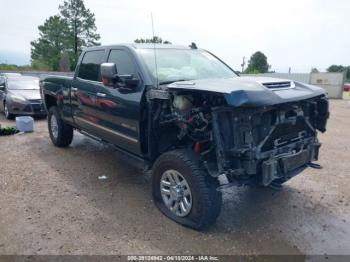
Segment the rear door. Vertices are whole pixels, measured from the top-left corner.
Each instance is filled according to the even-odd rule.
[[[101,137],[103,134],[99,128],[101,117],[98,102],[99,97],[97,95],[99,89],[103,86],[100,75],[100,66],[105,60],[105,49],[86,51],[81,59],[79,67],[72,82],[71,93],[71,103],[73,118],[77,126],[83,130],[87,131],[90,133]]]
[[[139,125],[140,121],[140,107],[143,90],[143,85],[139,68],[133,56],[127,48],[120,47],[118,48],[109,50],[107,61],[116,64],[118,73],[120,75],[132,75],[140,80],[139,85],[134,89],[130,90],[108,87],[99,84],[97,93],[99,97],[97,105],[98,114],[100,117],[100,123],[105,134],[105,138],[110,142],[132,153],[140,155],[140,143],[139,139],[140,135],[140,129]]]

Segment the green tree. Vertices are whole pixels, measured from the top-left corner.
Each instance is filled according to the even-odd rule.
[[[59,6],[60,13],[64,21],[68,24],[69,30],[67,37],[68,43],[67,50],[72,52],[73,54],[71,57],[72,61],[71,68],[75,67],[77,60],[84,46],[85,47],[89,47],[99,45],[101,44],[97,41],[100,39],[100,35],[96,33],[97,29],[95,22],[95,16],[90,10],[85,7],[83,0],[64,0],[64,4]]]
[[[350,79],[350,66],[336,65],[330,65],[332,66],[328,67],[327,72],[345,72],[345,74],[348,82]]]
[[[40,65],[51,70],[58,70],[62,52],[66,45],[66,37],[68,30],[68,25],[60,16],[56,15],[48,18],[43,25],[38,26],[39,32],[39,38],[36,40],[31,42],[31,52],[32,64],[37,66]]]
[[[48,71],[53,70],[52,67],[48,66],[46,63],[46,62],[38,60],[32,60],[31,66],[31,70],[39,70]]]
[[[23,65],[19,66],[14,64],[9,64],[1,63],[0,66],[0,70],[13,71],[25,71],[32,70],[32,67],[29,65]]]
[[[341,65],[331,65],[331,66],[327,68],[327,72],[343,72],[345,69],[345,67]]]
[[[18,70],[19,67],[17,65],[11,64],[7,64],[4,63],[0,64],[0,70],[6,70],[11,71]]]
[[[246,73],[267,73],[270,66],[268,65],[267,58],[264,53],[258,51],[253,54],[248,62],[248,66],[245,72]]]
[[[167,41],[163,41],[162,38],[158,37],[159,36],[155,36],[152,38],[148,38],[144,39],[142,38],[134,40],[135,43],[150,43],[171,44],[171,42],[166,40]]]
[[[311,73],[319,73],[319,71],[316,67],[312,67],[314,68],[311,68]]]

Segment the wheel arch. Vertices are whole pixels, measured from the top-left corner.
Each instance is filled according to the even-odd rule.
[[[44,97],[45,106],[47,111],[49,111],[49,109],[53,106],[57,106],[57,100],[55,96],[47,94],[45,94]]]

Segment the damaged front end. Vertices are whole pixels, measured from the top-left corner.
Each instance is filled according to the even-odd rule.
[[[297,92],[307,94],[301,99],[285,99],[286,102],[277,101],[277,93],[267,90],[268,100],[258,100],[258,96],[249,89],[243,92],[238,91],[242,96],[234,96],[240,105],[231,105],[233,93],[208,92],[210,90],[195,90],[189,85],[182,84],[185,88],[157,89],[150,89],[147,94],[148,104],[148,126],[147,130],[151,130],[144,148],[148,148],[148,157],[152,161],[159,155],[167,151],[182,148],[190,148],[200,155],[204,165],[211,176],[226,175],[229,184],[243,184],[268,186],[272,183],[280,184],[299,173],[306,167],[318,159],[320,144],[317,139],[317,130],[324,132],[329,114],[327,97],[322,93],[312,96],[313,89],[306,93],[305,89],[295,90],[285,90],[286,93],[291,92],[292,97]],[[249,104],[256,100],[261,104],[257,105]],[[257,91],[261,92],[261,88],[256,87]]]
[[[211,170],[211,174],[225,174],[230,182],[238,181],[244,184],[256,184],[267,186],[274,182],[282,183],[300,172],[310,163],[317,160],[320,144],[317,139],[317,129],[324,133],[328,116],[328,102],[326,96],[321,96],[312,99],[266,107],[254,108],[242,108],[222,107],[212,108],[212,121],[213,131],[216,147],[217,170]]]

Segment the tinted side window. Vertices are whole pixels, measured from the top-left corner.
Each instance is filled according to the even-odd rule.
[[[104,50],[99,50],[97,51],[92,51],[86,52],[83,58],[80,66],[79,69],[78,77],[83,79],[95,81],[100,81],[99,79],[100,71],[100,67],[101,63],[103,63],[104,54]]]
[[[123,75],[135,75],[136,71],[134,64],[130,56],[126,51],[120,50],[111,50],[110,54],[109,55],[108,62],[115,63],[117,67],[117,70],[118,74]]]

